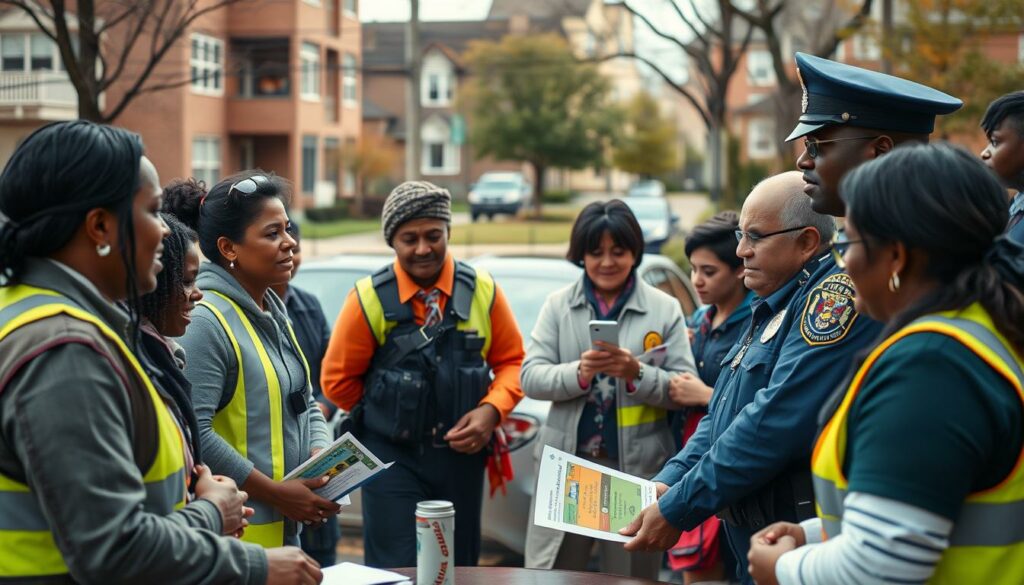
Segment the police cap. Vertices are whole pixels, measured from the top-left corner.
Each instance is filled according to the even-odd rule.
[[[961,100],[924,85],[893,76],[798,52],[795,58],[803,91],[802,114],[796,127],[786,140],[791,141],[816,131],[828,125],[845,125],[916,134],[929,134],[933,131],[935,116],[954,112],[964,105]]]

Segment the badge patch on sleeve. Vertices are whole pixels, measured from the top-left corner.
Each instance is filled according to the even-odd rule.
[[[800,329],[804,340],[812,346],[833,344],[843,339],[858,316],[854,307],[854,292],[852,280],[847,274],[839,273],[828,277],[815,287],[809,296],[801,318]]]

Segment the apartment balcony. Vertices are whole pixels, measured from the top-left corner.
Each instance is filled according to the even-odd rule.
[[[296,76],[291,73],[289,65],[289,38],[234,39],[230,41],[230,53],[237,69],[236,81],[229,85],[228,130],[234,134],[287,134],[294,126],[296,101],[293,95],[293,80]]]
[[[35,72],[0,72],[0,120],[51,121],[74,119],[78,113],[78,100],[76,91],[65,73],[61,72],[39,71]]]

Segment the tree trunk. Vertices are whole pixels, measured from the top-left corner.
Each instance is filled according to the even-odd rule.
[[[529,162],[534,173],[534,182],[533,203],[534,215],[539,219],[542,215],[542,201],[545,185],[546,166],[536,162]]]
[[[93,92],[85,93],[78,93],[78,118],[98,123],[109,123],[99,106],[99,96]]]
[[[711,127],[709,131],[708,139],[711,161],[710,194],[710,200],[713,205],[717,205],[722,201],[723,189],[723,182],[722,178],[723,168],[723,157],[721,135],[723,125],[721,121],[713,118]]]

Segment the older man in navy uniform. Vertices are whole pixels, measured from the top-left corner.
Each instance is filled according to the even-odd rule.
[[[709,412],[681,452],[655,477],[660,501],[644,510],[623,533],[637,536],[625,546],[629,550],[665,549],[675,543],[681,529],[692,529],[714,513],[723,518],[727,541],[739,561],[740,578],[749,583],[745,561],[751,535],[770,523],[788,518],[795,522],[815,516],[809,461],[819,407],[844,377],[855,354],[879,334],[879,324],[856,314],[852,281],[837,268],[829,247],[835,232],[835,219],[812,211],[800,172],[793,171],[765,180],[748,196],[741,213],[737,252],[745,264],[744,284],[758,295],[752,306],[753,317],[740,341],[727,354],[709,406]]]
[[[821,253],[813,255],[777,288],[757,285],[765,258],[795,253],[757,249],[756,235],[763,239],[776,230],[756,232],[754,226],[769,214],[756,200],[745,202],[739,250],[759,298],[748,333],[728,354],[710,406],[710,412],[684,450],[669,462],[658,476],[659,503],[646,509],[624,532],[637,535],[627,549],[668,548],[682,529],[690,529],[715,512],[724,518],[727,539],[740,561],[740,579],[751,582],[744,563],[751,535],[768,524],[787,518],[797,521],[814,516],[808,463],[820,407],[846,376],[855,355],[875,340],[881,325],[854,312],[852,283],[837,265],[828,245],[831,235],[819,230]],[[963,103],[943,93],[909,81],[798,53],[797,62],[804,90],[803,113],[789,140],[805,137],[805,151],[797,163],[803,174],[789,173],[782,176],[797,179],[782,188],[806,193],[815,212],[841,217],[846,212],[837,192],[840,180],[851,169],[904,143],[927,141],[937,115],[955,111]],[[791,229],[792,208],[777,210],[775,229]]]

